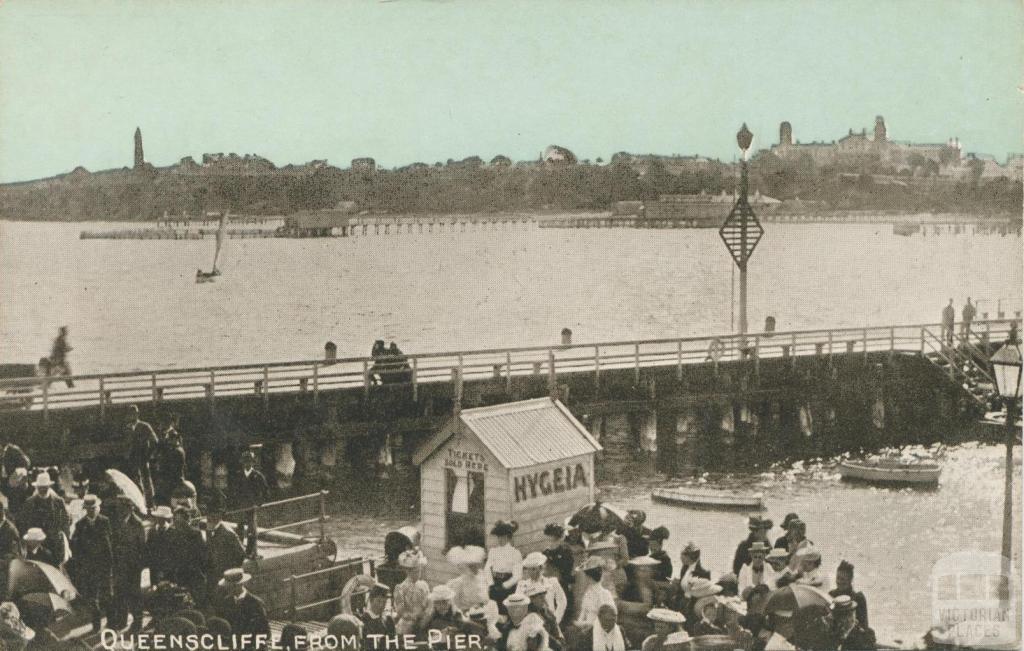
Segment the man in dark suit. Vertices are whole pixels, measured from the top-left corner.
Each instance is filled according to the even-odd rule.
[[[245,541],[247,556],[254,559],[257,555],[257,545],[256,508],[265,502],[269,491],[265,476],[255,467],[256,455],[252,450],[246,450],[241,457],[242,469],[235,492],[242,507],[248,510],[240,525],[239,537]]]
[[[854,566],[843,559],[839,565],[836,572],[836,587],[829,592],[830,596],[834,598],[844,595],[849,596],[856,605],[856,613],[859,624],[865,628],[869,627],[868,618],[868,612],[866,598],[863,593],[856,590],[853,585],[854,573]]]
[[[154,495],[154,490],[151,466],[158,442],[155,432],[149,423],[140,420],[138,407],[132,404],[128,409],[125,428],[129,447],[127,462],[128,475],[139,485],[145,496],[147,507],[152,508]]]
[[[169,580],[170,539],[169,535],[170,527],[170,522],[173,516],[171,509],[167,506],[157,506],[152,513],[155,523],[148,533],[145,546],[145,563],[150,569],[150,581],[153,586],[161,581]]]
[[[208,557],[207,572],[209,593],[212,597],[216,592],[216,584],[227,570],[242,566],[245,559],[245,551],[235,531],[226,525],[223,520],[224,508],[222,502],[216,501],[211,505],[207,518],[207,541]]]
[[[154,459],[155,463],[154,478],[155,501],[159,504],[171,504],[172,492],[186,480],[186,456],[179,432],[168,424],[163,433],[164,438],[156,445]],[[169,416],[164,419],[170,420]]]
[[[127,616],[130,612],[132,616],[131,632],[139,632],[142,624],[142,597],[140,585],[142,571],[146,564],[146,537],[142,522],[136,515],[132,504],[127,498],[121,497],[117,500],[114,519],[111,525],[111,540],[113,564],[113,595],[108,617],[108,625],[115,630],[121,630],[127,623]]]
[[[393,619],[384,613],[385,606],[390,593],[388,587],[379,583],[369,588],[366,605],[358,615],[359,619],[363,622],[363,636],[365,640],[365,648],[369,650],[380,649],[385,649],[385,641],[380,638],[369,638],[370,635],[381,635],[395,637],[395,624]]]
[[[21,535],[13,523],[8,517],[8,514],[3,502],[0,502],[0,561],[7,561],[13,558],[19,558],[23,556]]]
[[[840,651],[873,651],[877,648],[876,637],[874,631],[858,622],[856,613],[857,605],[848,595],[840,595],[833,600],[831,611],[833,642],[830,648]]]
[[[191,526],[191,514],[188,508],[180,506],[173,512],[173,522],[167,533],[167,577],[174,583],[189,590],[197,604],[206,604],[206,583],[205,570],[208,565],[206,544],[200,531]]]
[[[742,567],[751,563],[751,559],[749,549],[756,542],[761,542],[767,545],[771,545],[768,534],[773,526],[773,522],[767,519],[763,519],[758,516],[750,516],[748,523],[748,536],[738,544],[734,557],[732,566],[734,575],[738,576]]]
[[[227,602],[224,607],[223,617],[231,624],[233,634],[237,636],[248,635],[264,635],[269,641],[270,631],[269,622],[265,606],[262,600],[248,591],[246,585],[252,577],[241,568],[233,568],[226,571],[217,586],[227,594]],[[256,648],[260,645],[254,643],[241,648]]]
[[[70,531],[70,520],[64,500],[51,490],[54,483],[48,472],[40,472],[33,483],[36,492],[27,498],[22,506],[17,518],[18,529],[24,534],[31,528],[40,528],[46,535],[45,545],[57,566],[63,563],[65,552],[64,542]]]
[[[88,604],[92,612],[93,629],[98,632],[101,628],[102,608],[106,606],[110,595],[112,580],[111,524],[108,518],[99,512],[100,500],[94,495],[86,495],[84,499],[85,516],[76,525],[74,534],[71,539],[72,565],[70,574],[81,598]]]

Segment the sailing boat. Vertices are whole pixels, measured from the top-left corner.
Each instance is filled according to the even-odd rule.
[[[217,261],[223,242],[225,236],[228,212],[224,211],[221,215],[217,232],[216,233],[216,246],[212,269],[209,273],[201,270],[197,270],[196,281],[198,283],[212,282],[216,277],[222,275],[217,266]]]

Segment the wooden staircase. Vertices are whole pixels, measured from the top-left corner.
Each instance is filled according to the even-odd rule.
[[[922,328],[922,355],[939,369],[954,383],[959,385],[979,406],[988,406],[988,399],[996,389],[989,362],[990,352],[990,342],[980,333],[973,332],[966,336],[962,335],[955,336],[951,345],[928,328]]]

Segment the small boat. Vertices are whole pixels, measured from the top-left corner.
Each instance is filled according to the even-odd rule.
[[[894,234],[902,236],[910,236],[920,232],[921,228],[920,224],[916,223],[907,223],[901,222],[893,225],[893,230]]]
[[[841,478],[849,480],[856,480],[877,483],[938,485],[942,467],[936,463],[929,461],[910,460],[898,458],[879,458],[863,460],[849,460],[840,462],[838,468]]]
[[[763,497],[761,493],[747,494],[708,489],[682,487],[680,488],[657,488],[652,491],[652,500],[688,507],[721,510],[735,509],[750,510],[760,510],[764,508]]]

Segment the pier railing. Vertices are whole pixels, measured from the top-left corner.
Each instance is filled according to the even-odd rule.
[[[555,388],[559,374],[590,373],[599,385],[606,370],[631,368],[639,384],[642,368],[675,367],[680,378],[685,366],[746,360],[757,366],[761,359],[815,357],[886,352],[890,354],[925,354],[928,333],[942,329],[936,324],[839,328],[658,339],[433,353],[377,358],[362,357],[97,374],[62,377],[31,377],[0,379],[0,412],[27,409],[44,411],[81,407],[97,407],[102,415],[105,409],[130,403],[151,402],[155,405],[176,400],[204,399],[214,405],[218,399],[243,396],[256,397],[268,403],[271,394],[308,394],[315,403],[325,391],[358,388],[368,397],[381,387],[406,386],[416,400],[420,385],[452,382],[458,399],[464,381],[487,380],[512,385],[513,377],[542,376]],[[974,342],[1002,341],[1017,318],[974,322]],[[66,379],[74,380],[74,388],[65,387]]]

